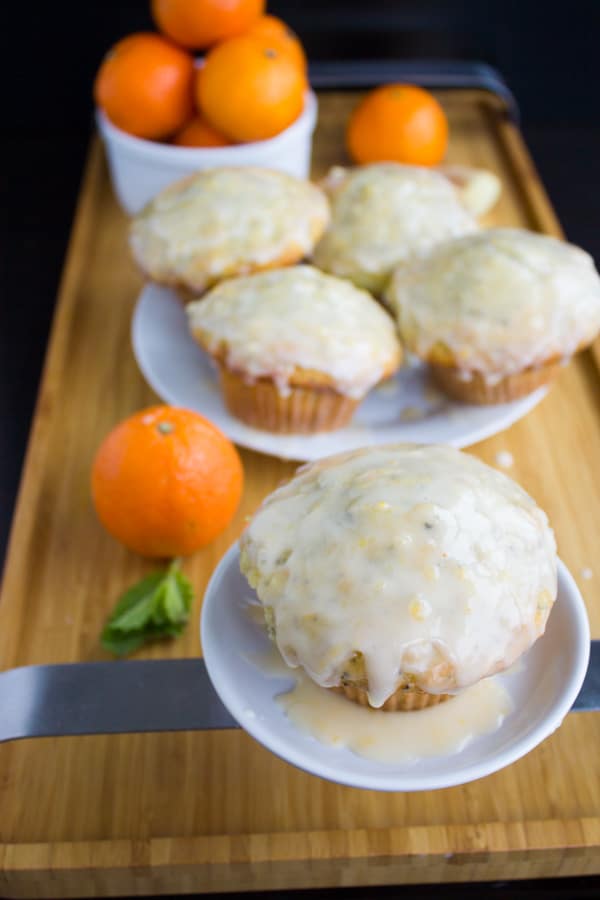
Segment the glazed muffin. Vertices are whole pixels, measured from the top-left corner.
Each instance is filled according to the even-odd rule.
[[[438,242],[476,230],[476,222],[459,201],[456,191],[448,178],[430,169],[389,163],[346,169],[335,167],[322,184],[330,198],[332,209],[331,225],[315,248],[314,263],[327,272],[350,279],[358,286],[380,295],[393,268],[400,263],[425,252]]]
[[[288,666],[301,667],[320,686],[343,691],[350,700],[386,710],[417,709],[432,705],[489,676],[507,669],[542,635],[557,592],[556,542],[546,517],[527,493],[511,479],[467,454],[446,446],[398,444],[340,454],[300,468],[293,479],[266,498],[241,537],[241,569],[262,603],[269,632]]]
[[[496,403],[514,400],[551,381],[575,352],[591,343],[600,329],[600,280],[591,257],[579,248],[553,238],[523,230],[503,228],[484,231],[439,245],[424,257],[397,268],[387,290],[387,302],[397,315],[400,334],[406,348],[428,363],[439,386],[452,398],[473,403]]]
[[[176,287],[185,294],[197,296],[212,285],[225,278],[296,263],[311,253],[329,220],[328,202],[323,192],[315,185],[281,172],[249,167],[205,169],[168,187],[156,196],[133,220],[130,232],[130,244],[134,259],[145,274],[155,282]]]
[[[328,276],[310,266],[303,265],[229,280],[216,286],[203,299],[187,306],[190,330],[197,342],[216,360],[225,402],[233,415],[250,425],[271,431],[308,433],[339,428],[348,422],[359,402],[375,384],[396,370],[400,362],[401,352],[393,321],[369,294],[340,279]]]

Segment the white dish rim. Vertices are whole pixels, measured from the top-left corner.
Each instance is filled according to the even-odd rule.
[[[585,604],[575,580],[562,560],[558,558],[558,573],[559,589],[562,581],[571,609],[577,645],[569,677],[549,714],[531,731],[502,750],[462,769],[453,776],[451,772],[421,776],[415,768],[405,775],[396,773],[363,775],[357,780],[326,760],[318,765],[275,733],[258,718],[248,719],[237,693],[231,689],[230,682],[219,677],[218,671],[222,661],[217,650],[202,640],[215,594],[215,585],[224,572],[239,556],[239,542],[235,542],[224,555],[215,569],[205,591],[200,621],[201,641],[206,668],[214,688],[224,705],[233,717],[253,738],[280,758],[306,772],[345,786],[370,790],[408,792],[448,788],[476,780],[500,770],[522,758],[556,730],[570,710],[580,690],[588,667],[590,650],[590,629]]]
[[[312,129],[315,125],[317,113],[317,99],[313,90],[307,90],[302,111],[290,125],[278,134],[267,139],[228,145],[223,147],[187,147],[150,140],[130,134],[114,124],[100,107],[95,108],[96,123],[101,134],[123,148],[137,154],[142,158],[162,162],[187,163],[196,161],[201,165],[205,159],[216,158],[217,154],[222,160],[221,165],[248,165],[244,162],[248,155],[258,150],[262,151],[275,152],[291,138],[306,128]]]

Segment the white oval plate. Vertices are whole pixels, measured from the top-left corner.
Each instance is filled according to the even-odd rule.
[[[207,671],[220,698],[231,714],[249,734],[278,756],[306,771],[332,781],[355,787],[388,791],[412,791],[444,788],[474,780],[497,771],[525,755],[558,728],[577,696],[586,673],[589,658],[590,634],[585,606],[576,584],[564,564],[559,561],[558,597],[549,619],[545,635],[532,647],[516,670],[505,676],[498,676],[511,696],[514,708],[495,733],[477,737],[461,752],[421,760],[416,764],[383,764],[358,756],[349,750],[324,744],[297,728],[274,698],[291,687],[295,681],[266,674],[252,661],[269,649],[270,642],[263,628],[251,620],[244,608],[253,594],[239,569],[239,548],[236,543],[225,555],[214,572],[205,594],[201,620],[201,639]]]
[[[274,434],[249,427],[230,415],[222,402],[215,372],[210,361],[189,334],[184,305],[171,290],[151,284],[143,288],[132,321],[132,343],[137,362],[146,380],[156,393],[167,403],[195,410],[208,418],[238,445],[285,459],[311,460],[364,446],[394,442],[445,443],[461,448],[500,432],[528,413],[545,395],[546,387],[513,403],[491,406],[473,406],[454,403],[429,387],[424,366],[404,367],[395,378],[371,392],[358,409],[350,425],[338,431],[312,436]],[[402,410],[421,410],[423,416],[411,421],[402,418]]]

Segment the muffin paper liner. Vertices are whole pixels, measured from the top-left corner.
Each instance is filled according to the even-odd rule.
[[[350,421],[359,401],[338,393],[332,389],[326,388],[317,389],[292,387],[288,396],[281,395],[273,382],[263,379],[250,383],[245,382],[242,377],[219,364],[220,383],[225,403],[231,414],[252,427],[278,433],[302,433],[306,434],[334,430],[342,427]]]
[[[453,399],[472,404],[488,405],[510,402],[527,395],[544,385],[549,384],[560,372],[561,366],[560,362],[550,362],[539,367],[526,369],[520,372],[504,376],[498,383],[489,384],[481,373],[473,372],[470,380],[465,380],[460,369],[448,366],[430,365],[431,374],[436,385],[447,395]]]
[[[431,694],[421,690],[413,690],[402,688],[398,688],[395,693],[388,697],[382,706],[376,709],[384,711],[415,711],[434,706],[451,699],[452,695],[448,694]],[[344,685],[331,688],[334,692],[342,694],[348,699],[362,706],[372,708],[369,702],[367,690],[353,685]]]

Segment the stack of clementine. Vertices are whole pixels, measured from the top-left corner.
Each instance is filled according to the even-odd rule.
[[[278,134],[294,122],[301,113],[307,88],[306,59],[300,40],[279,18],[265,14],[265,0],[151,0],[153,19],[161,33],[137,33],[124,38],[111,48],[100,66],[94,85],[94,99],[114,125],[137,137],[160,141],[170,140],[181,146],[225,146],[232,143],[265,140]],[[204,57],[196,62],[193,54],[204,51]]]

